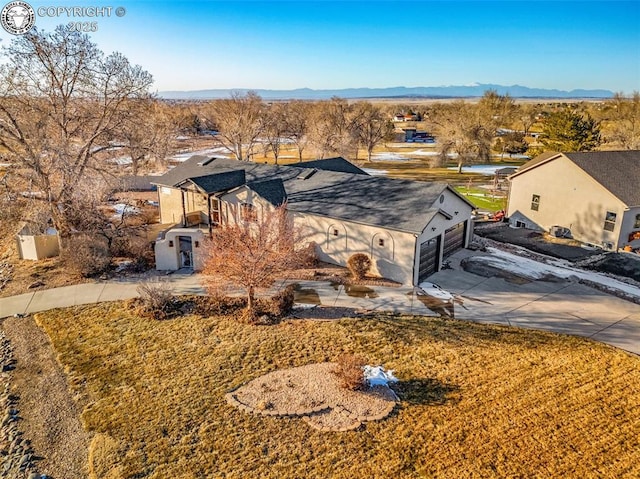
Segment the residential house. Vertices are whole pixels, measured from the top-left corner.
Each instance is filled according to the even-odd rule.
[[[320,260],[344,266],[349,257],[356,253],[364,253],[370,256],[375,274],[406,284],[416,284],[440,268],[443,259],[468,244],[472,235],[471,204],[445,183],[428,183],[371,176],[343,158],[308,161],[285,166],[253,163],[220,158],[195,156],[157,179],[161,222],[174,225],[163,233],[155,245],[157,269],[174,270],[184,267],[201,269],[205,256],[203,243],[212,229],[221,224],[252,220],[263,211],[284,204],[297,226],[301,228],[306,241],[315,243]]]
[[[599,151],[578,153],[545,153],[527,162],[509,177],[511,184],[507,214],[511,225],[548,231],[555,227],[568,228],[572,237],[580,241],[610,250],[616,250],[628,245],[634,249],[640,247],[640,151]]]

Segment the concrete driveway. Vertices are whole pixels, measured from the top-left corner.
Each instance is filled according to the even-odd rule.
[[[454,295],[454,314],[456,318],[484,323],[490,323],[557,332],[586,337],[615,346],[640,355],[640,305],[612,296],[571,280],[545,281],[541,280],[518,284],[496,277],[485,278],[462,270],[458,264],[462,258],[475,253],[463,250],[452,257],[452,269],[443,270],[430,277],[429,281],[433,282]]]

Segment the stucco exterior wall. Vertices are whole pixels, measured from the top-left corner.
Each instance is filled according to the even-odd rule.
[[[193,269],[198,271],[203,269],[206,254],[205,253],[204,242],[208,237],[203,230],[196,228],[174,228],[165,232],[162,238],[156,241],[155,246],[156,269],[174,271],[180,269],[180,257],[179,236],[191,237]]]
[[[21,259],[38,260],[58,256],[59,254],[59,239],[57,235],[18,235],[17,240],[19,256]]]
[[[396,231],[304,213],[292,213],[296,227],[300,229],[304,244],[315,242],[319,260],[342,266],[346,266],[349,257],[357,253],[364,253],[372,259],[371,273],[405,284],[411,284],[413,273],[413,256],[415,248],[415,234]]]
[[[220,205],[222,222],[226,224],[236,224],[241,220],[240,205],[244,203],[253,205],[258,218],[261,218],[264,213],[273,210],[274,206],[263,198],[247,187],[243,186],[225,194],[220,197],[221,201]]]
[[[160,216],[160,222],[164,224],[172,223],[179,224],[183,222],[182,193],[180,189],[162,186],[158,187],[158,192]]]
[[[516,220],[524,223],[526,228],[547,230],[556,225],[569,228],[574,239],[600,246],[610,243],[615,250],[619,245],[623,220],[626,207],[623,203],[566,157],[561,157],[540,165],[512,178],[507,213],[511,224],[516,225]],[[605,231],[604,226],[606,212],[616,213],[616,221],[613,231]],[[531,209],[533,195],[539,195],[540,199],[537,211]]]

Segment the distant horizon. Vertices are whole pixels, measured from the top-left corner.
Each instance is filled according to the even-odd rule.
[[[113,5],[100,0],[91,6],[109,8],[109,16],[75,17],[51,7],[77,6],[73,0],[52,2],[29,0],[36,14],[36,28],[50,32],[58,25],[90,27],[92,39],[104,53],[120,52],[154,76],[154,91],[195,91],[211,89],[325,90],[369,88],[378,89],[407,84],[451,86],[481,84],[526,85],[532,89],[585,90],[603,89],[628,94],[640,89],[640,1],[517,1],[438,1],[418,0],[413,2],[306,0],[280,1],[238,0],[179,1],[124,0]],[[14,37],[0,28],[0,44],[7,45]]]
[[[407,87],[403,86],[380,88],[363,87],[359,88],[329,89],[315,89],[306,87],[291,89],[236,88],[224,89],[215,88],[192,90],[173,90],[157,91],[158,95],[166,99],[212,99],[227,98],[233,93],[245,94],[250,91],[255,92],[263,98],[269,100],[288,100],[292,99],[311,100],[319,100],[326,99],[336,96],[348,99],[435,99],[476,98],[483,96],[486,91],[493,90],[500,94],[507,94],[516,99],[604,99],[611,98],[616,92],[602,89],[588,90],[582,89],[566,90],[532,88],[521,85],[511,85],[481,84],[476,83],[469,85],[463,85]]]

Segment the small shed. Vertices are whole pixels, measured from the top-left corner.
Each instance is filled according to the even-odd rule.
[[[20,259],[37,260],[58,256],[60,251],[58,232],[53,228],[49,228],[43,233],[34,233],[27,224],[17,235],[17,246]]]

